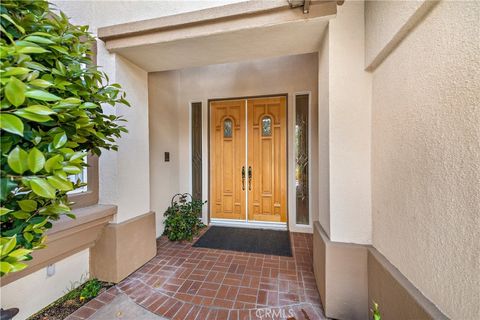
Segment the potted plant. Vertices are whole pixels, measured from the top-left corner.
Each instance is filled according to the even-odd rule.
[[[178,194],[173,197],[170,205],[164,214],[165,218],[164,222],[165,228],[163,234],[167,236],[169,240],[173,241],[192,240],[194,236],[198,235],[200,230],[205,227],[205,226],[199,218],[202,210],[202,206],[207,202],[193,199],[191,195],[187,193],[183,194]]]

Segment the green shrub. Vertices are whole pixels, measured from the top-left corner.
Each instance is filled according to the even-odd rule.
[[[79,181],[71,183],[69,176],[80,173],[86,165],[85,158],[89,152],[100,156],[100,148],[118,150],[114,140],[127,130],[118,123],[119,116],[103,114],[101,104],[128,104],[119,84],[110,84],[107,75],[96,68],[91,61],[91,45],[94,39],[88,31],[88,26],[73,26],[62,12],[58,14],[50,10],[47,1],[30,0],[16,1],[3,0],[0,4],[0,127],[1,131],[0,146],[1,167],[0,178],[0,226],[1,276],[21,270],[27,266],[22,261],[31,259],[30,253],[34,250],[44,247],[46,230],[52,227],[51,221],[56,220],[64,213],[72,217],[67,192],[83,186]]]
[[[164,222],[165,226],[164,233],[171,241],[187,240],[191,241],[196,234],[197,236],[201,228],[205,227],[205,226],[198,217],[201,213],[204,202],[197,200],[193,200],[188,202],[173,203],[166,211],[164,215],[166,218]]]
[[[82,274],[81,279],[72,283],[68,289],[66,294],[58,299],[27,319],[28,320],[46,320],[63,319],[68,318],[68,316],[99,295],[102,290],[106,290],[115,284],[100,281],[96,279],[93,279],[83,282],[85,280]]]
[[[96,279],[91,279],[84,285],[80,293],[80,297],[78,298],[82,301],[87,300],[89,300],[96,297],[102,287],[102,284]]]

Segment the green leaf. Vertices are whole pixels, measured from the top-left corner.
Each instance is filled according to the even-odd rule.
[[[48,176],[47,179],[49,183],[50,184],[57,189],[63,191],[69,191],[73,190],[73,186],[72,182],[68,180],[64,180],[56,176]]]
[[[82,109],[93,109],[98,107],[100,106],[96,104],[91,102],[87,102],[83,103],[80,107]]]
[[[11,192],[13,190],[17,187],[17,184],[8,178],[1,178],[0,181],[0,199],[1,201],[5,201],[7,197]]]
[[[10,107],[10,103],[5,99],[3,99],[0,103],[0,109],[6,109]]]
[[[64,171],[70,174],[78,174],[82,172],[83,171],[79,168],[75,166],[64,166],[63,168],[63,172]]]
[[[44,101],[56,101],[61,100],[61,98],[55,95],[42,90],[30,90],[25,93],[25,96],[34,99]]]
[[[28,169],[28,156],[27,152],[22,149],[18,146],[12,150],[9,154],[7,160],[8,164],[13,171],[17,173],[22,174]]]
[[[30,183],[31,187],[34,193],[40,196],[45,198],[54,199],[55,197],[55,189],[48,183],[46,179],[40,178],[35,178],[30,181]]]
[[[15,43],[16,46],[19,47],[40,47],[39,45],[32,42],[21,40],[16,40]]]
[[[65,133],[66,132],[63,132],[59,133],[54,136],[53,143],[54,148],[58,149],[59,148],[63,146],[67,141],[67,137]]]
[[[16,250],[15,250],[10,253],[9,252],[9,256],[13,257],[18,259],[19,258],[23,257],[31,253],[33,251],[31,250],[21,248]]]
[[[22,210],[27,212],[31,212],[36,210],[37,208],[37,202],[34,200],[27,200],[29,199],[25,200],[17,201],[17,202]]]
[[[11,263],[12,269],[11,268],[10,272],[16,272],[20,271],[24,269],[28,266],[27,264],[18,262],[13,262],[15,263]]]
[[[3,77],[17,75],[23,75],[29,73],[31,70],[27,68],[23,67],[8,67],[10,68],[6,68],[6,72],[1,75]]]
[[[35,216],[29,220],[30,225],[31,223],[31,228],[28,230],[31,230],[35,224],[36,225],[37,225],[46,221],[47,217],[43,216]]]
[[[12,105],[17,106],[21,105],[24,102],[25,98],[25,93],[26,87],[24,83],[15,77],[10,77],[8,84],[5,87],[5,95]]]
[[[43,169],[45,162],[45,157],[41,151],[34,147],[30,151],[28,155],[28,166],[31,172],[36,173]]]
[[[45,37],[49,38],[55,36],[45,32],[34,32],[29,35],[36,35]]]
[[[48,172],[52,172],[55,168],[56,170],[58,166],[61,161],[63,161],[63,157],[60,155],[55,155],[46,161],[45,166],[45,170]]]
[[[32,215],[27,212],[20,210],[12,213],[12,214],[16,219],[25,220],[31,217],[31,216]]]
[[[4,255],[10,253],[15,247],[17,242],[16,241],[16,237],[11,237],[3,246],[1,251],[1,255]]]
[[[66,55],[69,55],[69,53],[64,47],[58,46],[50,46],[50,48],[55,49],[57,51]]]
[[[47,88],[53,85],[51,82],[41,79],[35,79],[31,81],[30,80],[29,84],[38,87],[43,88]]]
[[[29,112],[24,109],[22,109],[14,111],[14,115],[15,114],[23,118],[36,122],[43,123],[41,122],[46,122],[52,120],[52,118],[48,116],[44,115],[41,115]]]
[[[37,62],[32,61],[28,61],[24,63],[24,65],[32,69],[40,71],[49,71],[49,69],[41,64]]]
[[[66,75],[66,69],[64,64],[59,60],[56,61],[56,66],[61,75]]]
[[[34,238],[32,234],[28,232],[24,232],[23,235],[25,239],[29,242],[31,242],[33,239]]]
[[[55,114],[57,113],[48,107],[43,105],[32,105],[22,109],[31,113],[32,113],[40,115],[48,115]]]
[[[55,170],[54,172],[55,176],[57,176],[62,179],[67,180],[68,178],[68,177],[67,173],[62,170],[59,169],[63,169],[63,166],[61,165],[59,165],[58,169],[60,170]]]
[[[11,34],[7,32],[1,24],[0,25],[0,31],[6,35],[9,40],[13,43],[14,41],[14,39],[13,39]],[[4,54],[2,53],[0,55],[3,59]]]
[[[63,100],[61,101],[64,103],[76,105],[81,103],[83,101],[80,99],[71,97]]]
[[[17,117],[13,115],[9,114],[0,113],[0,128],[8,132],[22,136],[23,136],[24,126],[22,121]]]
[[[17,24],[9,15],[5,14],[1,14],[0,16],[11,23],[23,34],[25,33],[25,32],[24,28]]]
[[[10,212],[11,212],[13,211],[7,208],[1,207],[0,210],[0,216],[2,216]]]
[[[43,53],[50,52],[50,51],[45,49],[41,47],[21,47],[16,51],[19,53],[25,54],[38,53]]]
[[[47,38],[42,37],[33,35],[29,36],[27,36],[24,40],[33,42],[37,43],[46,44],[51,44],[55,43],[55,42]]]
[[[70,157],[69,161],[73,161],[78,159],[82,159],[88,154],[85,152],[76,152]]]
[[[12,268],[12,266],[7,262],[1,261],[0,264],[0,271],[2,274],[6,274],[9,273]]]
[[[40,74],[40,72],[36,70],[35,70],[31,72],[30,72],[26,78],[26,81],[30,83],[32,82],[30,81],[33,81],[37,79]]]

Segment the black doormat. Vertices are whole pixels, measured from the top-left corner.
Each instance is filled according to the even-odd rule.
[[[212,226],[194,243],[193,247],[202,247],[206,248],[228,250],[244,252],[284,256],[292,256],[291,249],[290,239],[288,231],[281,231],[257,229],[226,227]]]

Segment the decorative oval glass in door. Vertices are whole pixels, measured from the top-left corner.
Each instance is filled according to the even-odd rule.
[[[272,127],[272,121],[271,117],[267,116],[264,116],[262,120],[262,136],[271,136],[272,134],[272,130],[271,125]]]
[[[227,119],[224,120],[224,138],[232,138],[233,126],[232,120],[227,118]]]

